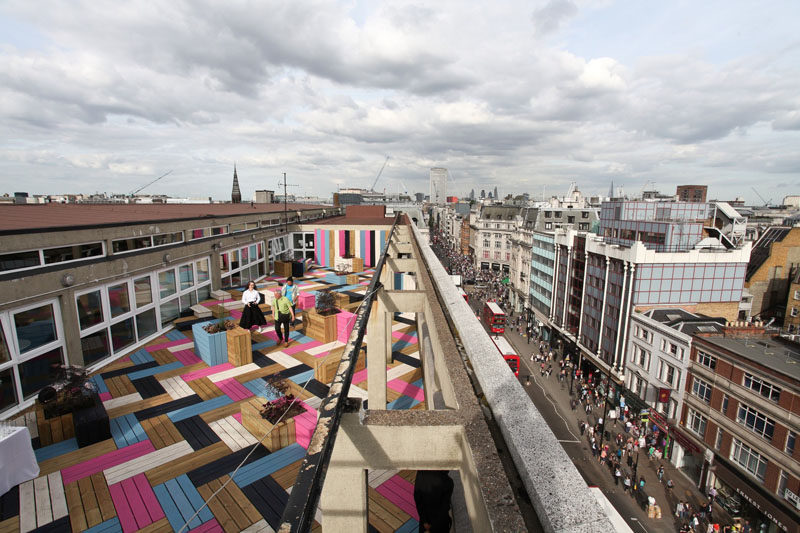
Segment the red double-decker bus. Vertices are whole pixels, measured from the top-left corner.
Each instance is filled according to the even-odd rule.
[[[511,370],[513,371],[515,376],[519,376],[520,362],[520,358],[511,345],[505,337],[497,336],[492,336],[492,339],[499,352],[503,357]]]
[[[486,302],[483,311],[483,322],[486,326],[489,332],[493,334],[497,333],[503,335],[506,321],[506,315],[496,302]]]

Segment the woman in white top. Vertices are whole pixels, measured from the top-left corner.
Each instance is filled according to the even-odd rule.
[[[250,329],[254,326],[258,326],[258,332],[262,333],[262,326],[266,326],[267,323],[263,313],[259,307],[261,295],[256,289],[255,282],[250,281],[242,295],[242,302],[244,306],[241,319],[239,325],[244,329]]]

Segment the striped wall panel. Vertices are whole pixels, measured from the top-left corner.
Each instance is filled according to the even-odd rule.
[[[387,231],[379,230],[324,230],[318,229],[314,231],[315,241],[314,249],[316,262],[321,266],[334,267],[338,257],[343,257],[348,254],[364,259],[365,268],[374,266],[386,242]]]

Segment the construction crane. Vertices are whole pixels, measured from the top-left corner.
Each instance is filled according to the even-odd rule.
[[[147,187],[157,182],[168,175],[173,171],[169,169],[169,171],[163,174],[150,182],[149,182],[143,186],[135,190],[128,195],[132,197]]]
[[[384,162],[375,179],[370,189],[372,191],[376,190],[374,188],[382,174],[387,164],[390,157],[391,156],[387,155]]]
[[[764,207],[768,207],[771,203],[771,199],[767,200],[765,200],[761,194],[757,191],[755,187],[751,187],[751,188],[755,193],[764,203]]]

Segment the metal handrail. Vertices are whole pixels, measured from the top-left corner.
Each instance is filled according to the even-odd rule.
[[[380,286],[380,277],[391,240],[401,215],[397,213],[377,264],[364,300],[358,310],[354,326],[327,395],[320,404],[318,421],[282,517],[278,531],[282,533],[310,531],[319,499],[353,375],[365,332],[375,294]]]

